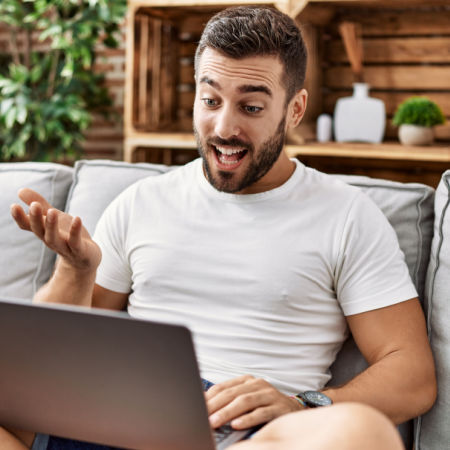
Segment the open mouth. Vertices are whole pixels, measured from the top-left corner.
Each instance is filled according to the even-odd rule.
[[[218,164],[221,169],[233,169],[237,167],[241,162],[244,158],[249,150],[241,148],[228,146],[227,147],[221,146],[216,146],[212,145],[212,147],[216,156]]]

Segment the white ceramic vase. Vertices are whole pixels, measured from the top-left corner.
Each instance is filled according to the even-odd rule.
[[[328,114],[320,114],[317,120],[316,134],[318,142],[328,142],[332,140],[332,117]]]
[[[426,127],[417,125],[409,124],[402,124],[399,128],[398,133],[399,139],[402,144],[407,145],[413,145],[417,146],[426,145],[430,145],[434,139],[434,135],[432,127]]]
[[[354,89],[353,96],[341,98],[336,102],[334,113],[334,132],[335,140],[339,142],[359,142],[380,143],[384,135],[386,118],[385,111],[385,106],[382,100],[368,97],[369,85],[365,83],[353,83]]]

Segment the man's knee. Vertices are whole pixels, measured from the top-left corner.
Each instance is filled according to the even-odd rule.
[[[304,410],[280,417],[262,428],[254,437],[254,442],[283,444],[283,449],[296,448],[301,443],[307,449],[328,450],[334,449],[345,450],[359,450],[363,448],[367,450],[378,450],[382,448],[386,450],[402,450],[403,446],[401,439],[395,427],[389,419],[373,408],[362,404],[352,403],[341,403],[328,407]]]

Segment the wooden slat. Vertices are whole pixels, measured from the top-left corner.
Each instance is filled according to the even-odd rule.
[[[178,25],[179,35],[191,35],[195,37],[199,38],[204,27],[209,19],[213,14],[199,14],[201,13],[193,14],[186,11],[186,13]]]
[[[410,36],[429,35],[450,35],[450,10],[443,7],[432,10],[417,10],[380,11],[375,9],[369,9],[363,10],[356,8],[345,10],[345,20],[352,21],[356,21],[362,25],[363,29],[363,36],[412,35]],[[336,25],[333,29],[333,34],[338,37],[338,31]],[[424,0],[423,5],[427,4]]]
[[[419,92],[384,92],[374,91],[369,94],[372,97],[381,99],[385,103],[386,113],[389,115],[393,115],[402,102],[411,96],[422,95],[437,103],[442,110],[445,116],[450,117],[450,92],[429,92],[425,91]],[[339,98],[351,96],[353,92],[350,90],[342,90],[329,93],[324,95],[324,112],[332,114],[334,110],[336,102]]]
[[[393,38],[363,39],[364,63],[420,63],[426,62],[437,63],[450,63],[450,37],[431,37],[424,38]],[[342,42],[338,40],[334,40],[329,42],[326,49],[326,59],[330,62],[349,62]]]
[[[158,19],[153,19],[153,34],[152,45],[153,51],[152,60],[152,76],[151,109],[152,125],[158,126],[160,122],[160,115],[161,93],[160,87],[161,77],[161,52],[162,30],[162,21]]]
[[[197,42],[180,42],[179,47],[179,56],[182,57],[194,57],[197,46]]]
[[[450,66],[401,66],[374,66],[364,67],[363,72],[364,80],[371,85],[372,88],[385,89],[415,89],[450,90]],[[349,67],[333,67],[325,71],[325,85],[334,88],[348,88],[355,81]]]
[[[194,75],[194,65],[192,64],[187,65],[185,64],[180,64],[179,69],[180,70],[179,75],[179,83],[182,84],[195,84]]]
[[[178,94],[178,108],[181,109],[192,109],[195,97],[195,92],[193,91],[191,92],[182,92]]]
[[[147,102],[148,88],[147,79],[149,51],[149,20],[148,16],[139,16],[139,21],[140,25],[139,30],[140,45],[138,54],[139,56],[138,62],[139,66],[138,106],[138,121],[139,125],[145,125],[148,119],[147,114]]]

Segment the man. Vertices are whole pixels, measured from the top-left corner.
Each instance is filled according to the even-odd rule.
[[[378,208],[358,190],[290,160],[282,150],[287,129],[297,126],[306,110],[307,94],[303,87],[307,54],[299,30],[290,18],[270,8],[239,7],[222,11],[208,22],[196,52],[196,96],[194,106],[194,127],[201,159],[161,176],[148,178],[127,189],[108,207],[98,225],[92,241],[79,220],[55,210],[35,192],[24,189],[19,195],[30,207],[28,216],[19,205],[12,205],[12,215],[20,227],[34,233],[60,255],[53,277],[35,296],[35,301],[57,301],[115,309],[127,308],[131,316],[186,323],[193,332],[203,377],[217,384],[205,394],[213,428],[228,422],[237,430],[268,422],[250,441],[237,444],[236,448],[311,448],[402,448],[391,424],[372,407],[399,423],[421,414],[432,406],[436,393],[434,368],[423,315],[394,233]],[[370,367],[344,386],[324,390],[329,368],[348,333],[348,326]],[[317,406],[317,400],[334,406],[309,410],[307,406]],[[303,394],[307,390],[318,391],[312,400]],[[323,423],[327,423],[327,433],[322,432]],[[30,445],[31,437],[20,439]]]

